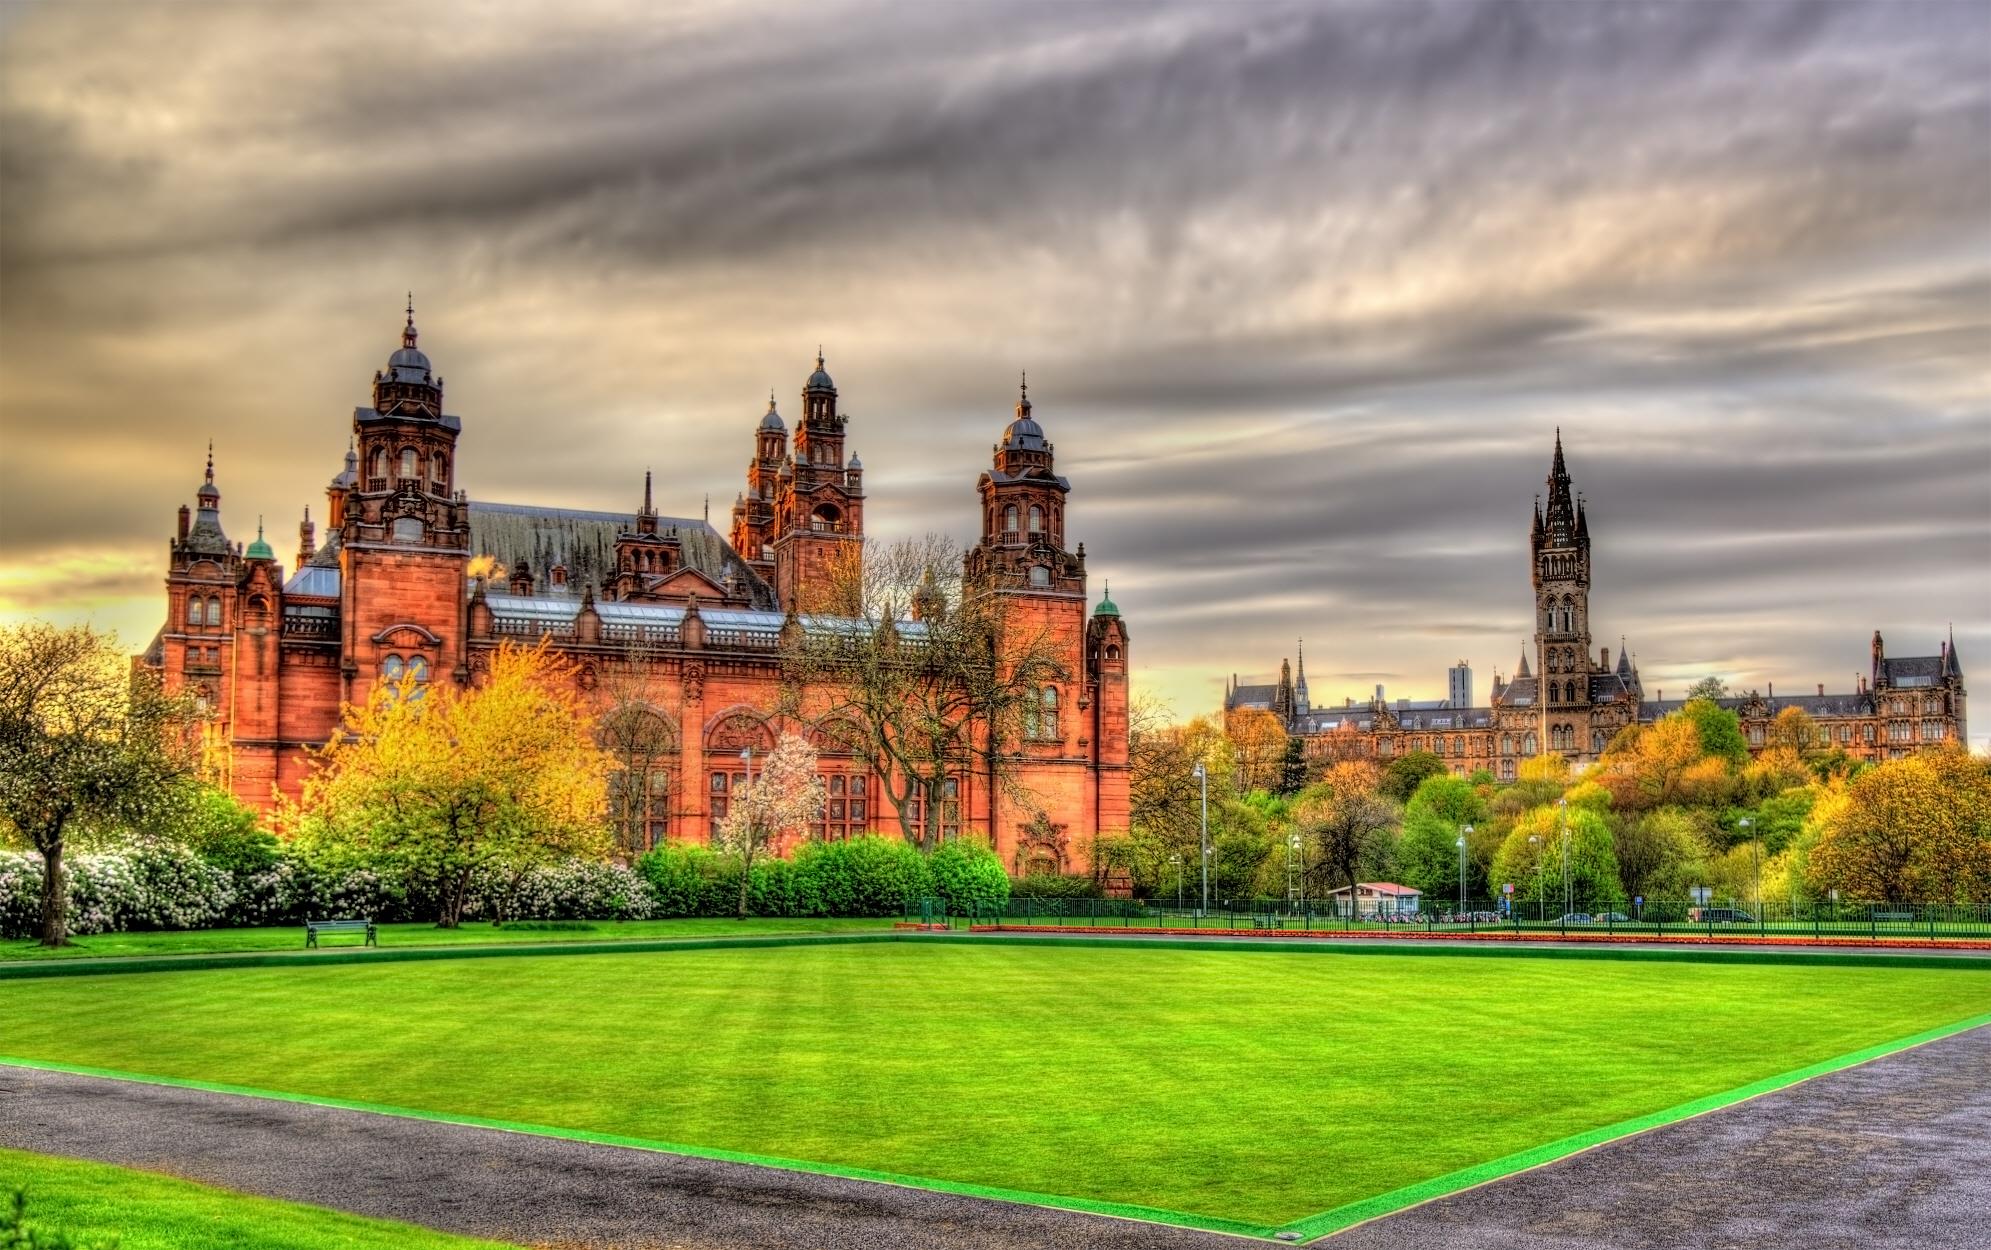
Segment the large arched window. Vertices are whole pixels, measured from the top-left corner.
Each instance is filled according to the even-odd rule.
[[[1018,528],[1018,508],[1012,504],[1006,507],[1004,512],[1003,531],[1014,533]]]
[[[395,697],[399,697],[399,689],[404,681],[408,683],[407,699],[411,702],[422,698],[426,692],[426,685],[430,676],[429,660],[419,654],[405,658],[399,655],[388,655],[381,665],[381,677],[384,682],[395,689]]]
[[[430,478],[432,489],[437,493],[447,493],[448,471],[447,460],[443,453],[436,452],[431,455],[430,466]]]
[[[419,479],[419,456],[413,447],[406,447],[401,450],[399,462],[399,480],[405,484],[415,484]]]
[[[384,448],[375,448],[369,458],[367,490],[385,490],[387,482],[387,454]]]
[[[1522,755],[1531,757],[1537,753],[1537,739],[1534,731],[1530,731],[1524,735]]]
[[[196,626],[204,623],[203,601],[197,594],[188,597],[185,618],[186,624]]]
[[[206,601],[206,624],[217,627],[223,623],[222,606],[219,598],[211,596]]]
[[[1043,738],[1055,740],[1061,738],[1059,722],[1059,696],[1056,688],[1048,686],[1043,688],[1041,695],[1041,704],[1043,712]]]
[[[1033,534],[1040,534],[1043,529],[1043,511],[1040,506],[1032,505],[1029,509],[1028,515],[1029,521],[1029,531]]]

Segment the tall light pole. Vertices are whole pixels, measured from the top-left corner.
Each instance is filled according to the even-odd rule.
[[[1752,838],[1751,843],[1754,872],[1754,904],[1760,922],[1762,908],[1760,870],[1760,843]],[[1744,831],[1744,836],[1748,837],[1752,822],[1749,817],[1741,817],[1738,822],[1739,827]]]
[[[1288,841],[1288,907],[1298,899],[1297,872],[1297,858],[1300,847],[1300,838],[1297,832],[1290,834]]]
[[[1568,915],[1572,909],[1571,886],[1569,854],[1570,848],[1570,837],[1567,822],[1567,799],[1558,799],[1562,854],[1563,883],[1565,888],[1565,902],[1564,915]]]
[[[1177,868],[1178,886],[1178,910],[1183,906],[1183,880],[1182,857],[1178,854],[1174,854],[1169,857],[1168,862]]]
[[[1199,915],[1207,912],[1209,905],[1209,870],[1210,850],[1208,836],[1207,771],[1203,762],[1199,761],[1195,766],[1193,775],[1199,782],[1201,793],[1200,847],[1201,851],[1201,899]]]
[[[1473,832],[1473,826],[1468,823],[1463,826],[1456,844],[1459,851],[1459,909],[1462,913],[1466,908],[1466,858],[1467,836]]]
[[[1541,850],[1536,850],[1535,855],[1537,866],[1537,888],[1538,922],[1544,918],[1545,907],[1543,874],[1544,865]],[[1539,846],[1541,840],[1539,836],[1531,834],[1528,839],[1529,843]]]

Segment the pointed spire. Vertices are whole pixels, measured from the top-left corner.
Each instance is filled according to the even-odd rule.
[[[418,333],[415,325],[412,301],[412,290],[407,295],[406,318],[402,339],[404,348],[415,348],[417,344]]]
[[[644,486],[642,513],[646,515],[654,513],[652,486],[652,472],[646,467]]]
[[[1943,658],[1943,671],[1945,676],[1951,676],[1961,679],[1962,672],[1954,638],[1953,622],[1948,628],[1948,637],[1944,647]]]
[[[1528,661],[1527,650],[1525,642],[1521,652],[1520,660],[1516,674],[1516,680],[1527,679],[1531,677]]]
[[[214,447],[212,439],[208,441],[205,475],[205,482],[212,486],[214,479],[214,458],[213,453]]]

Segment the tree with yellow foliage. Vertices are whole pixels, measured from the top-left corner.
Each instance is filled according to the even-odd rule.
[[[1814,886],[1866,900],[1946,903],[1991,902],[1991,764],[1952,745],[1885,762],[1861,774],[1817,806],[1819,837],[1808,856]]]
[[[492,655],[486,680],[470,687],[380,683],[363,704],[346,706],[339,732],[316,753],[320,766],[305,784],[300,810],[291,815],[306,838],[327,850],[363,853],[392,860],[438,890],[440,928],[459,925],[469,882],[480,867],[515,870],[562,857],[603,854],[609,844],[603,821],[608,760],[594,742],[589,711],[573,688],[569,664],[551,655],[544,641],[531,650],[506,642]]]
[[[1278,783],[1280,766],[1286,751],[1288,736],[1278,716],[1261,708],[1229,712],[1225,718],[1225,729],[1236,757],[1237,787],[1241,792],[1274,789]]]

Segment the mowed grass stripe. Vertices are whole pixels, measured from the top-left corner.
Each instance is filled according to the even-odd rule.
[[[1991,1009],[1991,970],[1714,964],[896,943],[270,969],[0,984],[0,1052],[30,1058],[620,1136],[1272,1227]]]

